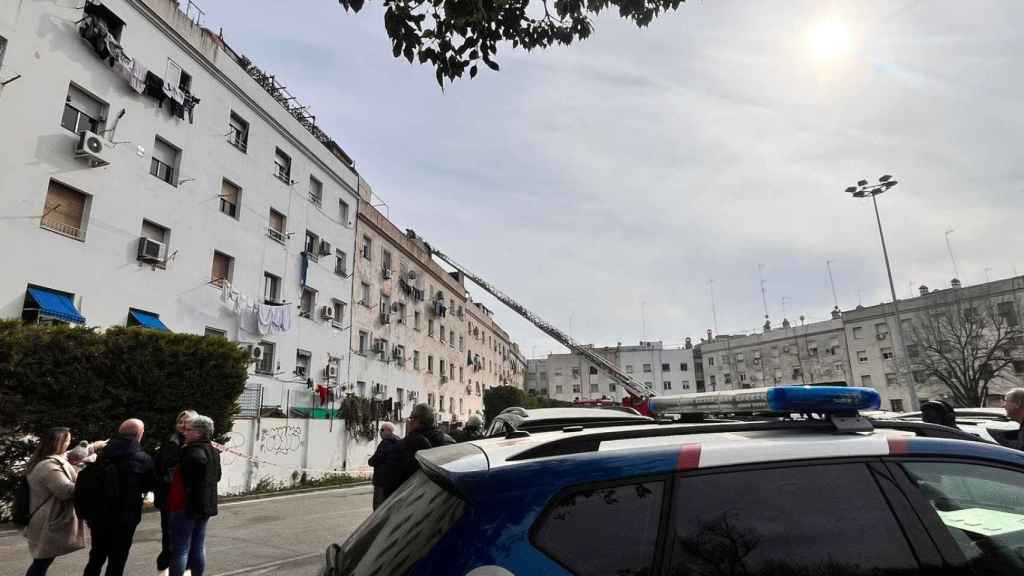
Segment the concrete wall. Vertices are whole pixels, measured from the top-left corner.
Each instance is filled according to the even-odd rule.
[[[334,473],[369,477],[372,471],[367,462],[379,442],[379,437],[371,441],[352,437],[342,420],[264,418],[262,419],[238,419],[224,445],[226,449],[222,454],[223,474],[219,489],[222,494],[235,494],[251,490],[262,481],[283,485],[292,485],[305,473],[308,479],[313,479]],[[404,436],[404,422],[394,425],[398,436]]]

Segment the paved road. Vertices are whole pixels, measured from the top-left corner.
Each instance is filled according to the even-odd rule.
[[[207,576],[229,576],[245,574],[295,576],[316,576],[328,543],[346,538],[371,512],[371,487],[366,486],[305,494],[274,497],[269,499],[223,504],[217,517],[210,521],[207,538]],[[135,540],[125,573],[134,576],[156,576],[155,561],[160,545],[159,515],[146,514],[135,535]],[[23,576],[30,561],[27,545],[20,533],[0,533],[0,576]],[[49,576],[80,576],[87,560],[87,549],[57,559],[49,571]]]

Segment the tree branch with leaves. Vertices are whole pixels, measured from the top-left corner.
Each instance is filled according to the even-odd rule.
[[[675,10],[686,0],[552,0],[543,0],[531,10],[531,0],[383,0],[385,29],[392,43],[394,57],[403,57],[410,62],[429,63],[434,67],[438,84],[443,88],[445,79],[451,82],[468,72],[471,78],[476,76],[480,62],[496,72],[500,68],[495,59],[500,41],[510,42],[513,48],[522,48],[529,51],[554,45],[568,45],[587,38],[594,32],[591,18],[610,8],[617,9],[620,17],[630,20],[640,27],[645,27],[656,17],[670,10]],[[364,7],[364,0],[338,0],[347,11],[359,12]]]

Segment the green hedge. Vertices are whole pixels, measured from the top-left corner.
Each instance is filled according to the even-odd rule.
[[[113,328],[103,331],[79,327],[25,325],[16,321],[0,321],[0,501],[7,501],[20,466],[32,446],[25,439],[52,426],[69,426],[75,441],[110,438],[120,422],[130,417],[141,418],[146,424],[145,448],[149,449],[172,432],[177,412],[188,407],[212,418],[218,435],[229,432],[247,376],[248,356],[236,344],[222,338],[170,333],[141,328]]]
[[[497,386],[486,390],[483,397],[484,409],[484,416],[488,426],[493,418],[506,408],[516,406],[529,409],[572,406],[571,402],[561,401],[542,396],[528,394],[520,388],[512,386]]]

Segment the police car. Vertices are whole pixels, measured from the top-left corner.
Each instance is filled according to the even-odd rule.
[[[420,469],[342,544],[329,547],[323,572],[327,576],[727,575],[1024,574],[1024,453],[984,442],[958,429],[919,422],[865,419],[856,411],[877,409],[880,397],[873,389],[782,387],[651,400],[654,413],[771,413],[785,418],[691,424],[654,424],[591,429],[575,426],[538,435],[516,430],[507,436],[419,452]]]

